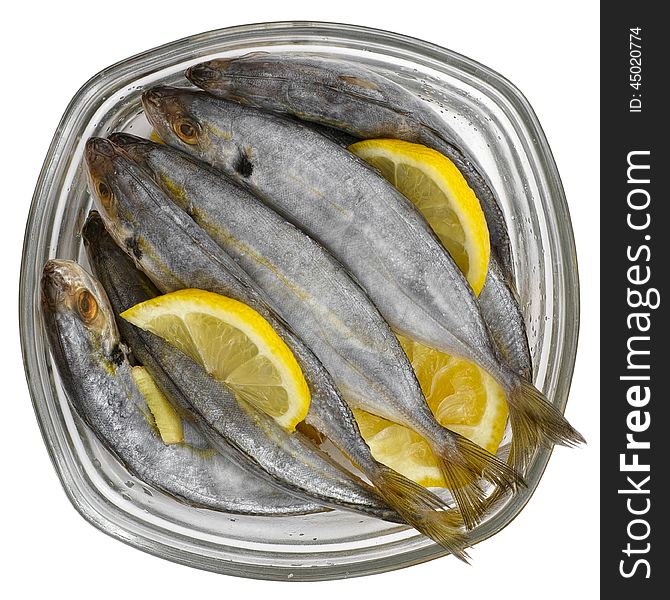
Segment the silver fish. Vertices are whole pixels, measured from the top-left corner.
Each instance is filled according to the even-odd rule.
[[[484,322],[470,286],[424,218],[404,196],[364,162],[307,127],[260,110],[216,98],[201,92],[160,86],[144,93],[143,102],[147,116],[163,140],[204,160],[247,188],[323,245],[351,271],[391,326],[397,331],[424,344],[478,364],[500,383],[507,395],[513,436],[510,451],[511,463],[522,475],[539,444],[574,445],[584,440],[542,393],[502,360]]]
[[[492,249],[492,260],[498,268],[488,276],[480,302],[482,314],[501,352],[526,373],[533,372],[529,365],[530,353],[525,327],[518,304],[513,304],[516,294],[511,246],[505,219],[491,187],[472,159],[461,150],[463,146],[447,123],[403,86],[386,77],[382,71],[344,60],[320,57],[315,55],[258,52],[228,59],[217,59],[196,65],[187,70],[186,75],[195,85],[219,97],[271,111],[288,114],[330,128],[325,130],[328,135],[335,128],[359,138],[394,138],[424,144],[441,152],[455,163],[479,198],[488,224]]]
[[[506,489],[518,484],[518,478],[511,469],[465,438],[441,426],[430,411],[411,366],[393,332],[363,291],[336,260],[318,244],[249,193],[236,186],[209,167],[174,149],[132,136],[115,134],[111,138],[124,148],[133,159],[150,172],[178,204],[247,272],[266,295],[272,307],[316,354],[350,405],[402,423],[420,432],[447,464],[443,469],[446,481],[458,503],[467,526],[472,527],[482,515],[481,490],[475,480],[482,474]],[[342,448],[348,455],[366,453],[357,463],[370,464],[369,449],[360,439],[355,448]],[[374,482],[376,466],[373,462],[371,476]]]
[[[197,86],[218,97],[271,111],[290,114],[300,118],[340,129],[358,138],[395,138],[424,144],[441,152],[455,163],[479,198],[489,224],[492,247],[499,257],[505,273],[513,280],[513,265],[509,238],[504,217],[489,183],[476,166],[476,161],[463,153],[461,144],[454,131],[433,111],[402,86],[375,70],[346,60],[304,54],[256,52],[238,57],[212,60],[190,67],[186,72],[187,78]]]
[[[184,503],[197,507],[242,514],[261,515],[292,515],[325,510],[319,504],[303,500],[283,492],[259,478],[248,474],[229,459],[211,449],[197,430],[185,423],[185,443],[165,445],[152,422],[151,413],[133,379],[125,347],[121,344],[110,305],[100,284],[75,262],[63,260],[51,260],[45,265],[41,285],[42,313],[54,360],[73,408],[106,447],[138,478]]]
[[[363,443],[357,428],[339,429],[333,423],[352,417],[320,363],[269,309],[262,298],[246,283],[247,275],[241,271],[239,280],[233,273],[239,268],[191,218],[177,207],[138,165],[134,164],[123,150],[107,140],[93,139],[86,144],[91,188],[96,196],[109,232],[115,240],[128,250],[134,260],[154,281],[162,291],[188,287],[197,287],[226,294],[250,305],[261,313],[292,348],[303,368],[312,390],[312,403],[309,416],[316,410],[312,422],[319,430],[353,436],[341,442],[345,450],[351,450],[357,440]],[[346,471],[339,475],[349,480],[331,490],[318,469],[331,469],[316,448],[308,449],[309,444],[303,439],[303,449],[293,448],[302,463],[308,462],[313,471],[308,481],[301,479],[297,483],[309,490],[312,496],[327,504],[324,494],[341,494],[341,488],[350,495],[356,495],[348,500],[349,506],[391,520],[398,520],[399,516],[461,558],[465,558],[463,534],[457,529],[458,519],[438,497],[375,461],[369,453],[366,459],[359,450],[351,459],[359,459],[379,491],[374,492]],[[262,422],[258,415],[256,424],[279,444],[294,444],[301,435],[272,430],[273,418]],[[282,476],[288,465],[265,465],[278,478],[295,476],[296,466]],[[183,395],[190,399],[196,388]],[[212,405],[196,411],[213,410]],[[319,468],[313,454],[323,463]],[[231,444],[235,438],[235,432],[230,432]],[[159,361],[163,365],[165,360],[162,356]],[[287,440],[280,439],[282,433]]]

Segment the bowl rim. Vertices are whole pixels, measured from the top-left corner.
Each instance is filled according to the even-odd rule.
[[[31,235],[39,223],[45,204],[45,187],[49,185],[61,154],[59,150],[66,141],[61,134],[76,115],[75,108],[82,105],[95,91],[98,83],[118,71],[117,80],[152,58],[190,55],[197,58],[199,51],[216,46],[224,46],[250,35],[269,40],[282,34],[300,37],[301,41],[327,45],[329,36],[356,42],[368,40],[419,58],[450,66],[476,79],[495,83],[496,92],[504,97],[529,130],[541,171],[545,176],[552,207],[565,218],[557,220],[557,235],[561,241],[561,252],[567,260],[555,266],[565,286],[566,311],[573,324],[557,359],[562,371],[555,394],[557,408],[564,412],[567,401],[576,359],[579,330],[579,281],[575,244],[567,202],[554,158],[541,126],[531,106],[518,88],[497,72],[459,53],[413,37],[364,26],[330,22],[306,21],[275,21],[225,27],[185,37],[136,54],[102,69],[82,85],[68,104],[54,134],[36,184],[24,234],[19,287],[19,329],[24,369],[32,402],[42,437],[55,470],[70,502],[83,518],[101,531],[133,547],[180,564],[230,575],[275,580],[319,580],[368,575],[418,564],[449,554],[435,544],[383,557],[332,566],[312,566],[307,569],[230,561],[203,555],[131,533],[103,514],[77,488],[55,450],[53,423],[42,414],[39,403],[43,391],[32,371],[37,366],[36,351],[28,324],[34,325],[31,282],[27,281],[27,274],[36,257],[36,246]],[[551,448],[540,448],[527,479],[537,482],[522,492],[513,513],[487,535],[474,536],[473,544],[483,541],[513,521],[533,494],[551,455]]]

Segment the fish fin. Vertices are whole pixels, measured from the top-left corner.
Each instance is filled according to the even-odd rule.
[[[432,492],[379,462],[371,478],[374,485],[386,502],[410,525],[439,544],[459,559],[467,563],[469,557],[465,551],[468,544],[465,532],[460,529],[463,523],[461,515],[455,509],[449,509],[446,503]]]
[[[566,446],[575,446],[586,442],[583,436],[575,429],[569,423],[558,409],[547,401],[546,397],[532,384],[523,378],[519,378],[518,383],[508,395],[509,412],[512,431],[512,439],[510,451],[510,462],[520,472],[524,473],[536,449],[543,444],[558,444]]]
[[[439,464],[447,485],[458,505],[467,528],[471,529],[480,521],[486,511],[485,492],[477,483],[480,478],[488,481],[500,489],[505,490],[525,487],[526,483],[514,468],[502,461],[486,450],[463,436],[451,432],[451,441],[447,446],[447,450],[440,455]]]

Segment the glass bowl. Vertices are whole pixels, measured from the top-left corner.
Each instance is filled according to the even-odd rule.
[[[149,487],[128,473],[102,446],[70,408],[51,360],[38,307],[39,280],[44,262],[53,257],[75,259],[87,264],[79,232],[91,204],[82,167],[86,138],[124,131],[145,135],[150,131],[139,102],[143,88],[156,84],[187,84],[182,74],[187,67],[202,60],[254,52],[308,52],[340,57],[393,72],[393,77],[440,113],[489,177],[510,227],[521,304],[526,320],[534,362],[536,384],[562,411],[566,404],[575,358],[578,330],[578,282],[575,249],[568,210],[556,166],[536,116],[522,94],[503,77],[476,62],[435,45],[388,32],[340,24],[289,22],[235,27],[192,36],[134,56],[95,75],[75,95],[58,126],[36,186],[26,230],[21,271],[20,328],[25,370],[39,426],[57,473],[70,500],[81,515],[100,530],[135,547],[176,562],[221,573],[265,579],[322,580],[387,571],[443,556],[447,552],[412,529],[341,511],[293,517],[244,517],[188,507]],[[538,484],[551,452],[544,448],[537,453],[527,476],[529,487],[504,502],[471,533],[473,543],[480,542],[509,524],[529,499]]]

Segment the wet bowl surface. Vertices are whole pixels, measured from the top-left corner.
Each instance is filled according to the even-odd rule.
[[[80,514],[99,529],[137,548],[183,564],[233,575],[278,580],[316,580],[348,577],[391,570],[443,556],[445,551],[412,529],[341,511],[294,517],[246,517],[187,507],[136,479],[112,457],[71,410],[49,354],[39,308],[39,281],[43,264],[51,257],[74,259],[87,264],[79,231],[91,205],[83,168],[83,150],[86,139],[122,130],[146,136],[151,129],[142,113],[140,98],[143,89],[156,84],[187,85],[182,73],[188,66],[211,58],[235,56],[255,51],[309,53],[338,57],[385,70],[447,120],[491,182],[506,217],[512,241],[519,292],[533,354],[536,384],[561,410],[565,409],[574,364],[579,320],[577,264],[569,214],[556,166],[536,116],[522,94],[503,77],[470,59],[428,43],[387,32],[339,24],[297,22],[261,24],[213,31],[180,40],[127,59],[100,72],[83,86],[70,103],[55,134],[36,187],[26,231],[21,272],[20,327],[25,370],[36,415],[46,445],[66,493]],[[472,532],[473,544],[482,541],[510,523],[528,501],[539,482],[550,455],[548,448],[537,452],[527,478],[529,487],[504,503]]]

